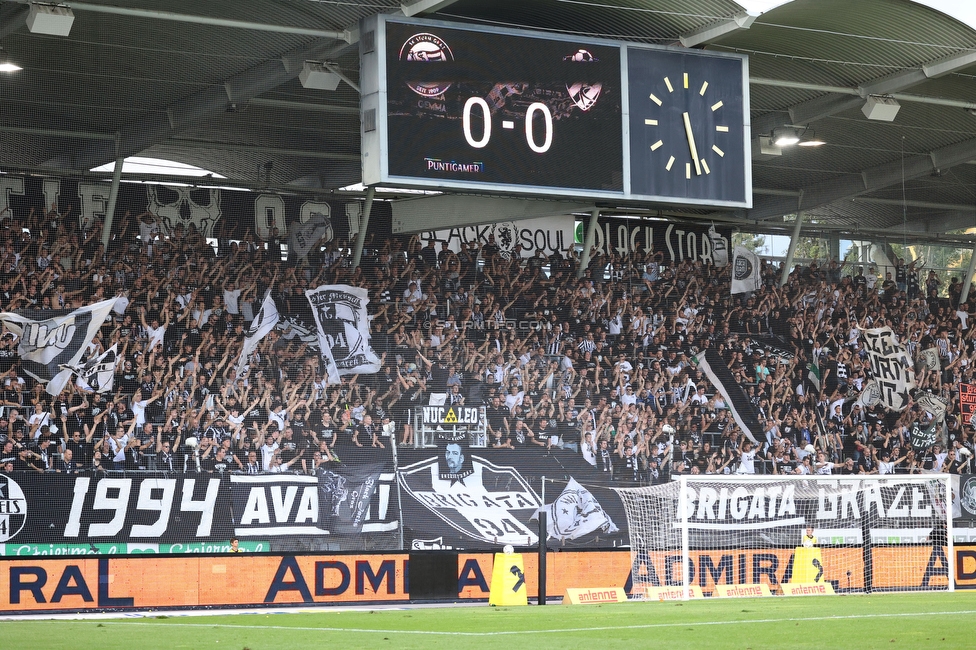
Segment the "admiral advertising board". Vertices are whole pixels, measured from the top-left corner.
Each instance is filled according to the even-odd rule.
[[[81,611],[289,605],[322,605],[348,603],[395,603],[409,600],[409,556],[403,553],[369,554],[360,553],[285,555],[247,553],[180,557],[0,558],[0,612]],[[548,555],[546,593],[557,594],[591,583],[598,574],[601,587],[633,593],[637,582],[658,589],[673,589],[679,585],[681,555],[673,552],[654,552],[634,565],[628,550],[587,552],[569,551]],[[791,583],[792,551],[785,549],[766,551],[730,549],[693,552],[690,556],[693,589],[712,596],[719,587],[746,588],[759,584],[773,593],[783,593]],[[948,578],[946,569],[933,562],[933,548],[918,547],[906,550],[876,548],[871,551],[875,588],[945,588]],[[488,600],[494,557],[493,553],[460,553],[458,557],[458,599]],[[832,568],[864,562],[861,549],[823,549],[825,582],[838,592],[863,590],[859,569],[849,576]],[[957,566],[955,587],[976,589],[976,546],[956,547]],[[537,597],[539,589],[537,555],[525,553],[523,571],[528,598]]]

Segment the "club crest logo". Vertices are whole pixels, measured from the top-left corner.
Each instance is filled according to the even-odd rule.
[[[882,396],[881,389],[875,380],[869,380],[865,384],[860,396],[861,401],[868,409],[880,403]]]
[[[531,545],[538,542],[538,535],[530,520],[542,505],[540,497],[515,468],[498,465],[474,454],[463,472],[465,476],[463,480],[457,480],[449,470],[443,479],[441,465],[457,459],[433,457],[401,468],[397,475],[401,485],[411,498],[465,538],[492,544],[506,544]]]
[[[970,477],[972,478],[967,479],[961,491],[960,503],[966,511],[972,513],[976,512],[976,478]]]
[[[427,63],[449,62],[454,60],[453,54],[447,43],[435,34],[425,32],[416,34],[407,39],[400,49],[399,60],[408,62]],[[451,86],[451,82],[415,81],[407,81],[407,86],[416,93],[424,97],[434,97],[442,94]]]
[[[733,274],[734,279],[739,280],[747,280],[753,275],[753,266],[750,260],[743,256],[739,256],[734,259]]]
[[[494,224],[492,232],[495,236],[495,240],[500,250],[501,256],[505,259],[510,259],[515,247],[518,243],[519,229],[515,222],[507,221]]]
[[[590,110],[596,103],[602,91],[603,83],[595,83],[577,82],[575,83],[567,84],[566,88],[570,98],[578,108],[585,112]],[[572,54],[564,56],[563,60],[581,64],[594,63],[600,61],[592,53],[585,49],[580,49]]]
[[[27,514],[27,500],[20,486],[10,477],[0,475],[0,542],[5,542],[16,536],[23,528],[26,522]]]

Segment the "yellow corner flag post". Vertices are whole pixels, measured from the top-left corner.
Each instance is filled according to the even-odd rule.
[[[817,547],[800,546],[795,548],[791,582],[803,584],[817,584],[825,581],[824,574],[824,568],[821,548]]]
[[[511,553],[511,547],[506,547],[506,553],[495,553],[489,599],[489,606],[510,606],[527,605],[527,593],[522,554]]]

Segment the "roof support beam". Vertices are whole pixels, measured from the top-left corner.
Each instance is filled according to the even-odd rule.
[[[976,159],[976,138],[933,150],[927,154],[913,156],[863,170],[860,174],[837,177],[806,188],[802,188],[798,205],[794,197],[765,197],[757,201],[754,208],[746,213],[749,219],[763,220],[795,213],[798,209],[809,210],[840,200],[844,200],[893,185],[901,181],[917,178],[931,173],[937,169],[945,169]]]
[[[135,154],[192,126],[207,118],[217,115],[297,77],[305,60],[329,58],[349,45],[334,39],[319,39],[309,46],[292,51],[277,59],[266,61],[216,84],[192,94],[167,107],[164,115],[153,113],[121,127],[117,151],[115,142],[92,142],[82,148],[62,154],[41,165],[77,169],[90,169],[114,159]]]
[[[929,79],[948,74],[976,63],[976,52],[964,51],[926,63],[919,68],[905,70],[881,77],[858,86],[857,90],[861,101],[871,95],[884,95],[898,92],[915,86]],[[834,101],[820,101],[821,97],[792,107],[790,111],[795,123],[806,123],[842,112],[860,104],[860,101],[849,98],[832,98]]]
[[[340,31],[314,28],[261,23],[232,19],[119,6],[69,1],[58,3],[77,11],[108,14],[155,20],[160,20],[221,27],[328,38],[342,40],[348,43],[353,42],[355,35],[348,30]],[[27,4],[28,0],[13,0]]]
[[[758,16],[742,11],[733,16],[705,25],[680,36],[679,39],[682,45],[689,48],[710,43],[727,34],[740,30],[749,29]]]
[[[211,150],[239,151],[243,152],[318,159],[330,160],[353,161],[357,162],[361,160],[360,154],[346,154],[323,151],[297,150],[285,148],[218,142],[180,138],[172,138],[158,144],[184,148],[199,148]]]
[[[326,104],[317,104],[286,100],[281,100],[262,98],[253,98],[248,101],[248,105],[254,107],[264,107],[276,109],[285,109],[318,112],[346,114],[359,116],[361,110],[357,107],[349,106],[341,106]]]
[[[976,227],[976,211],[972,206],[967,209],[936,213],[925,219],[916,219],[905,224],[908,231],[913,232],[939,234],[963,229]]]
[[[790,118],[793,124],[807,124],[860,106],[869,95],[891,95],[897,99],[911,101],[919,96],[899,96],[899,92],[917,85],[927,80],[948,74],[976,63],[976,51],[964,51],[922,64],[919,68],[908,69],[869,81],[854,88],[823,87],[822,91],[830,94],[812,99],[789,107]],[[781,125],[779,114],[774,114],[766,118],[761,116],[753,121],[753,133],[760,134],[769,132],[774,128]],[[794,82],[784,82],[790,87],[822,90],[814,85],[804,86]],[[840,93],[850,96],[844,97],[832,96]],[[769,85],[774,85],[771,80],[764,80]],[[751,83],[761,82],[752,79]]]
[[[4,16],[0,16],[0,40],[21,28],[26,24],[26,20],[29,13],[29,7],[19,7],[9,12]]]
[[[401,11],[407,17],[411,17],[419,15],[435,13],[455,3],[457,0],[420,0],[410,3],[401,3]]]

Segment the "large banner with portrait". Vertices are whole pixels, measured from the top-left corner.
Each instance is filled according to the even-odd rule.
[[[370,345],[370,323],[367,308],[369,297],[366,289],[344,285],[325,285],[314,289],[306,290],[305,294],[310,304],[318,333],[318,342],[330,383],[338,383],[340,376],[377,373],[380,368],[380,361]]]
[[[499,545],[530,546],[539,542],[538,511],[543,508],[550,514],[548,532],[549,543],[565,547],[606,548],[628,544],[626,518],[621,501],[609,488],[609,480],[574,452],[557,449],[547,453],[541,449],[490,449],[468,446],[465,440],[448,435],[437,437],[437,448],[398,450],[405,547],[415,550],[446,549],[497,549]],[[559,517],[554,517],[553,504],[560,503]]]

